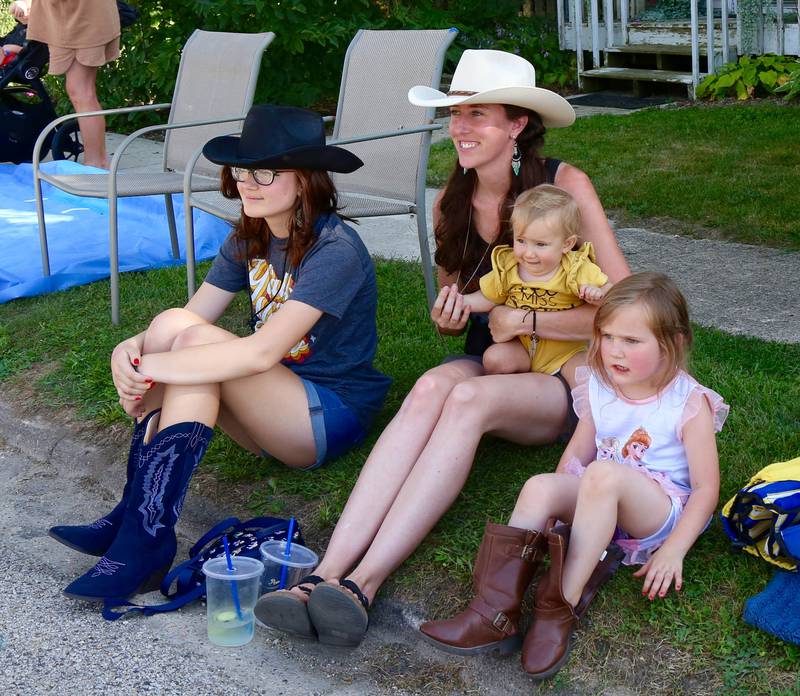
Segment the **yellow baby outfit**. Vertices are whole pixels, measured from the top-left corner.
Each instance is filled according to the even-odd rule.
[[[526,282],[521,279],[518,272],[517,261],[510,246],[506,245],[497,246],[492,253],[492,271],[480,278],[480,289],[484,296],[491,301],[511,307],[539,311],[559,311],[580,306],[584,302],[578,297],[581,284],[603,287],[609,280],[594,262],[594,252],[591,244],[587,242],[577,251],[570,251],[563,255],[560,266],[550,280],[543,282]],[[586,342],[545,339],[539,338],[531,363],[531,371],[552,374],[556,373],[569,358],[586,348]],[[530,352],[531,336],[520,336],[523,345]]]

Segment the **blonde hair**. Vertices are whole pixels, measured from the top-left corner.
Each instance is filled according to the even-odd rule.
[[[592,370],[604,384],[613,388],[603,365],[600,350],[602,329],[620,308],[640,304],[645,311],[648,327],[655,336],[665,363],[664,373],[657,385],[658,392],[669,383],[680,369],[687,370],[687,361],[693,338],[686,300],[673,281],[665,275],[654,272],[643,272],[629,276],[612,287],[595,315],[592,340],[588,354],[587,361]]]
[[[563,189],[549,184],[542,184],[522,192],[516,199],[511,217],[511,224],[515,233],[521,232],[536,220],[550,218],[563,233],[563,239],[579,235],[581,220],[580,211],[576,202],[572,195]]]

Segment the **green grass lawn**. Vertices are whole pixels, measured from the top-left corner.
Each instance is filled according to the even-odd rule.
[[[731,552],[717,520],[686,560],[684,592],[652,604],[642,599],[630,571],[623,570],[602,595],[567,670],[556,681],[555,686],[581,682],[587,673],[614,683],[628,683],[632,676],[619,670],[631,654],[652,651],[657,644],[680,663],[668,673],[646,670],[637,674],[641,689],[654,693],[673,693],[688,681],[702,675],[704,686],[696,693],[764,693],[764,674],[770,674],[777,693],[789,693],[797,684],[800,650],[747,627],[740,619],[743,600],[762,588],[771,572],[766,564],[743,554]],[[176,268],[122,276],[123,325],[115,329],[108,322],[108,283],[98,283],[45,297],[17,301],[0,306],[0,380],[29,379],[29,368],[44,364],[48,366],[35,386],[48,409],[75,408],[80,414],[107,423],[123,420],[108,373],[108,354],[119,340],[141,329],[157,310],[180,303],[184,292],[184,269]],[[292,506],[307,503],[304,523],[317,531],[316,546],[334,524],[375,438],[421,372],[458,348],[458,341],[442,341],[432,330],[424,308],[424,289],[418,265],[398,262],[377,263],[381,299],[379,313],[380,348],[377,365],[395,378],[389,399],[369,443],[309,476],[247,455],[223,436],[216,438],[203,465],[205,475],[227,485],[235,484],[253,492],[249,500],[229,502],[256,512],[291,513]],[[692,367],[698,379],[723,394],[732,406],[729,420],[719,439],[722,470],[722,500],[729,498],[760,466],[800,454],[800,346],[773,344],[698,328]],[[524,448],[489,438],[482,443],[472,475],[461,497],[417,552],[390,583],[389,592],[417,601],[433,613],[451,613],[453,604],[466,600],[470,569],[486,517],[505,522],[521,485],[532,474],[554,469],[561,447]],[[243,331],[246,308],[242,302],[223,321],[232,330]],[[457,591],[440,591],[454,582]],[[69,317],[70,321],[53,321],[53,317]]]
[[[703,225],[709,234],[792,249],[800,248],[796,211],[800,208],[800,109],[770,104],[646,111],[623,117],[594,117],[548,135],[547,151],[585,169],[592,177],[605,205],[634,218],[662,217]],[[651,604],[642,598],[630,571],[623,570],[598,600],[567,669],[542,689],[577,687],[594,692],[591,681],[628,686],[638,693],[800,694],[800,650],[747,627],[740,619],[744,600],[761,589],[772,572],[768,565],[744,554],[732,552],[717,520],[686,559],[684,592]],[[108,374],[108,358],[115,343],[141,330],[156,312],[184,301],[184,269],[174,268],[122,276],[123,324],[113,328],[108,321],[108,283],[98,283],[56,294],[0,305],[0,380],[12,393],[17,382],[31,383],[44,415],[65,408],[102,425],[125,421]],[[370,439],[359,448],[311,475],[296,473],[243,452],[223,436],[216,438],[203,464],[202,478],[247,492],[247,499],[228,499],[230,508],[287,515],[301,508],[312,546],[321,547],[334,524],[375,439],[420,374],[460,347],[460,340],[438,338],[427,317],[421,271],[415,263],[377,262],[380,293],[378,366],[394,378],[387,403]],[[700,381],[721,393],[732,406],[729,421],[719,437],[722,477],[721,505],[763,465],[800,455],[800,346],[768,343],[698,327],[691,369]],[[460,498],[416,553],[390,581],[386,593],[418,602],[432,615],[444,615],[466,601],[471,565],[486,517],[504,523],[523,482],[533,474],[554,469],[562,447],[525,448],[486,438],[479,449],[473,472]],[[453,164],[452,147],[437,144],[431,157],[430,180],[435,185]],[[239,334],[245,331],[246,299],[241,297],[221,323]],[[669,661],[669,669],[657,666],[656,654]]]
[[[650,109],[625,116],[596,116],[580,119],[571,127],[547,132],[545,153],[580,167],[590,176],[606,209],[624,212],[622,223],[627,224],[643,218],[666,217],[687,225],[670,225],[670,232],[720,237],[741,242],[800,250],[800,226],[797,222],[800,198],[800,105],[767,102],[719,107],[701,106],[677,109]],[[451,170],[456,154],[448,141],[433,146],[428,185],[441,186]]]

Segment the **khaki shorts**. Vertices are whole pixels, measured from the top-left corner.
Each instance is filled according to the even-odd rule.
[[[50,57],[48,73],[55,75],[64,74],[71,66],[74,61],[88,67],[99,67],[116,59],[120,53],[120,38],[116,38],[104,45],[85,48],[68,48],[53,46],[49,46]]]

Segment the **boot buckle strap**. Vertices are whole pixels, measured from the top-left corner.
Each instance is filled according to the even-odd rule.
[[[537,557],[538,549],[537,544],[526,544],[523,548],[521,552],[520,556],[523,560],[530,561],[535,561]]]
[[[475,596],[470,604],[470,609],[474,611],[493,627],[501,633],[507,635],[513,635],[516,631],[516,627],[513,621],[504,612],[492,607],[488,604],[479,596]]]
[[[498,630],[503,633],[508,633],[513,627],[511,620],[502,612],[498,612],[493,621],[492,622],[492,626]]]

